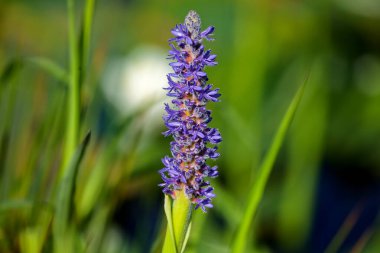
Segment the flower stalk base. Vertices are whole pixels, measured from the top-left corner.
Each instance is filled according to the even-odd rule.
[[[190,233],[191,224],[190,224],[192,212],[192,205],[190,201],[183,191],[176,191],[176,197],[173,201],[171,197],[165,195],[165,212],[167,219],[167,229],[162,253],[179,253],[183,252],[187,242],[187,238]]]

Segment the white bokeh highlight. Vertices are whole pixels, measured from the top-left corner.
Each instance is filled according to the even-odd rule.
[[[143,46],[134,50],[125,58],[111,60],[106,68],[102,84],[102,89],[107,99],[117,110],[123,117],[151,103],[153,108],[159,105],[163,109],[163,102],[165,98],[165,92],[162,88],[167,86],[166,74],[170,72],[167,59],[167,52],[159,48],[151,46]]]

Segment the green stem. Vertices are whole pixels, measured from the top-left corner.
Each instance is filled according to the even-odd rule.
[[[63,160],[63,166],[60,175],[63,175],[63,170],[67,165],[70,159],[74,152],[75,148],[77,144],[79,123],[79,98],[79,65],[78,48],[76,35],[75,30],[75,11],[74,0],[67,0],[68,15],[69,41],[70,61],[69,88],[67,100],[67,108],[66,137],[65,150]]]
[[[165,210],[168,222],[166,234],[162,253],[181,253],[184,251],[186,244],[186,239],[189,235],[190,224],[191,220],[192,208],[192,204],[183,191],[176,191],[176,198],[173,202],[169,199],[171,198],[166,196],[165,205]],[[173,238],[174,240],[175,243],[173,243]]]
[[[82,39],[82,42],[80,50],[81,59],[80,64],[81,73],[79,81],[83,82],[84,79],[87,71],[88,62],[89,58],[90,46],[92,27],[94,14],[95,4],[95,0],[86,0],[86,3],[83,15]]]
[[[176,253],[178,252],[176,246],[177,245],[173,242],[171,232],[168,224],[167,229],[162,252],[165,253]]]

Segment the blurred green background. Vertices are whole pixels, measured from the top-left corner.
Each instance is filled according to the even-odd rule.
[[[96,2],[92,40],[86,77],[81,84],[80,139],[91,129],[92,138],[78,174],[76,185],[74,207],[70,212],[70,234],[77,239],[75,245],[85,252],[155,252],[156,239],[164,231],[163,194],[159,188],[160,178],[157,172],[162,167],[160,159],[169,152],[169,140],[160,135],[164,128],[161,118],[163,111],[165,75],[170,71],[166,57],[171,28],[182,22],[189,9],[194,9],[200,14],[204,28],[215,25],[215,41],[205,43],[218,57],[219,66],[207,70],[212,84],[221,89],[222,102],[210,105],[213,115],[212,126],[219,128],[224,140],[220,146],[221,157],[217,161],[221,175],[212,182],[216,189],[215,207],[206,214],[196,211],[187,252],[227,252],[241,217],[249,187],[257,175],[257,170],[281,119],[296,90],[310,73],[304,96],[273,171],[255,222],[248,252],[380,252],[380,230],[378,214],[380,207],[380,2],[376,0],[349,1],[341,0],[302,1],[298,0],[207,0],[112,0]],[[67,10],[65,1],[41,0],[28,1],[2,0],[0,6],[0,252],[52,252],[51,224],[54,214],[50,201],[57,192],[57,173],[62,157],[64,138],[67,87],[64,70],[68,68]],[[78,33],[84,1],[76,1]]]

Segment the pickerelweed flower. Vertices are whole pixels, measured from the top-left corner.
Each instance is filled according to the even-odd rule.
[[[190,11],[186,17],[184,24],[177,25],[171,32],[175,37],[169,40],[170,44],[169,59],[174,60],[169,64],[174,72],[167,75],[169,87],[165,88],[168,96],[173,97],[172,107],[165,103],[166,113],[163,118],[168,129],[163,134],[167,136],[171,135],[174,140],[170,143],[172,157],[167,156],[161,160],[165,167],[159,171],[164,181],[161,185],[164,193],[170,195],[175,199],[177,191],[184,191],[186,195],[195,206],[196,210],[199,206],[205,213],[207,208],[212,208],[211,199],[216,196],[206,177],[214,178],[218,175],[217,166],[209,166],[206,162],[209,158],[214,159],[218,158],[217,148],[214,144],[221,142],[221,135],[217,129],[209,127],[208,124],[211,120],[211,111],[205,108],[208,101],[217,102],[219,96],[218,89],[213,89],[212,85],[207,83],[208,78],[203,69],[207,66],[213,66],[217,64],[215,55],[211,54],[211,50],[205,50],[202,44],[202,39],[213,40],[211,36],[215,28],[211,26],[201,32],[201,21],[199,15],[194,11]]]

